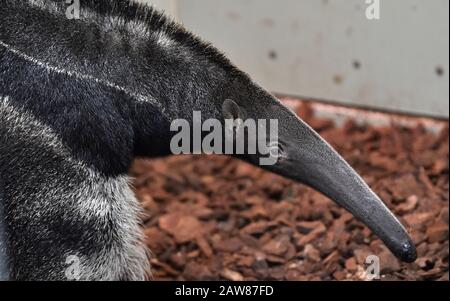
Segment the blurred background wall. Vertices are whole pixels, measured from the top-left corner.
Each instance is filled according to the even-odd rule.
[[[256,81],[269,90],[276,93],[322,99],[337,102],[391,110],[445,117],[449,115],[449,0],[380,0],[380,20],[369,20],[366,16],[367,0],[138,0],[154,5],[170,14],[187,27],[222,50],[242,69],[250,74]]]

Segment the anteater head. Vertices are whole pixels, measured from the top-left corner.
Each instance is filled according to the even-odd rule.
[[[235,123],[235,134],[232,138],[235,143],[233,156],[280,175],[308,185],[319,191],[350,212],[373,231],[397,257],[406,262],[414,262],[417,256],[415,247],[407,232],[400,222],[350,165],[316,132],[289,109],[273,96],[266,92],[245,75],[230,76],[219,99],[215,99],[208,102],[209,107],[214,106],[220,113],[220,117],[227,132],[226,119],[242,120]],[[257,148],[256,154],[250,146],[252,139],[257,141],[257,145],[266,145],[270,151],[269,155],[274,156],[275,160],[267,160],[267,152],[262,152]],[[237,153],[236,146],[239,142],[239,133],[246,136],[244,154]],[[254,120],[257,125],[256,137],[249,137],[252,131],[245,125],[244,120]],[[260,120],[266,121],[263,128],[257,126]],[[271,136],[274,130],[272,121],[276,121],[275,135]],[[224,135],[223,141],[224,145],[230,137]],[[260,131],[264,131],[266,135],[259,135]]]

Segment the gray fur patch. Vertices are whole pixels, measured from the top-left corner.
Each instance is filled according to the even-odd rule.
[[[73,221],[75,230],[87,223],[94,226],[84,230],[91,232],[92,237],[105,247],[90,256],[83,255],[76,249],[71,250],[61,249],[62,257],[76,256],[80,257],[80,280],[144,280],[149,270],[148,252],[143,243],[143,236],[140,224],[141,208],[130,187],[128,175],[106,178],[83,164],[71,158],[70,152],[53,131],[22,109],[12,106],[7,97],[0,97],[0,127],[7,129],[9,136],[22,145],[44,145],[55,156],[62,159],[60,169],[66,171],[63,176],[55,168],[46,170],[46,165],[36,162],[36,166],[26,166],[25,172],[38,168],[42,178],[30,180],[7,188],[10,203],[23,204],[25,208],[10,219],[25,218],[44,234],[47,230],[45,220],[45,216],[62,216]],[[65,270],[64,261],[56,264],[60,269],[52,270],[49,279],[64,280]],[[21,168],[21,156],[32,156],[34,153],[16,153],[16,161],[1,168]],[[54,248],[61,248],[58,241],[54,241]],[[45,258],[36,258],[38,262],[45,261]],[[5,146],[0,145],[0,154]],[[2,262],[0,253],[0,272]],[[0,222],[0,234],[3,227]],[[26,195],[22,191],[29,191]],[[0,235],[0,248],[2,240]]]

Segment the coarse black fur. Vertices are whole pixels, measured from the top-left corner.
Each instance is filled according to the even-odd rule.
[[[242,75],[219,52],[165,17],[155,9],[127,1],[87,0],[81,1],[83,12],[80,20],[67,20],[65,16],[66,1],[45,1],[49,3],[57,2],[61,10],[58,15],[31,7],[27,1],[7,1],[2,6],[2,41],[11,43],[16,48],[32,57],[56,67],[84,74],[125,87],[129,90],[155,100],[167,110],[167,117],[179,116],[184,110],[188,116],[196,102],[200,110],[202,103],[221,94],[222,82],[233,80],[234,75]],[[25,105],[38,117],[50,123],[63,140],[79,157],[107,175],[117,175],[127,170],[133,153],[140,155],[158,155],[168,153],[168,149],[153,149],[161,145],[168,145],[157,140],[168,140],[168,119],[157,113],[159,109],[151,104],[137,104],[133,97],[121,91],[101,84],[93,85],[91,81],[79,80],[71,76],[36,71],[36,66],[2,48],[2,90],[4,95],[15,95],[13,100]],[[154,32],[161,32],[180,45],[166,49],[156,44]],[[149,30],[147,39],[132,32],[137,23]],[[124,23],[114,22],[113,17],[120,17]]]
[[[66,257],[75,254],[89,258],[101,253],[114,237],[110,237],[109,232],[117,231],[114,223],[121,219],[120,212],[106,223],[77,214],[77,203],[62,193],[58,197],[59,202],[51,204],[43,190],[67,190],[61,185],[82,186],[86,171],[78,171],[65,160],[69,156],[105,178],[111,179],[126,174],[134,157],[139,156],[153,157],[169,154],[170,121],[179,117],[191,118],[192,108],[196,107],[204,112],[212,112],[219,118],[220,104],[216,108],[206,105],[210,99],[225,99],[235,77],[245,77],[222,54],[152,8],[128,1],[88,0],[81,1],[81,19],[68,21],[65,14],[67,6],[64,1],[52,1],[0,0],[0,20],[0,93],[5,106],[10,106],[18,115],[13,118],[32,118],[51,129],[67,151],[60,154],[48,146],[49,142],[33,138],[45,129],[26,134],[14,130],[19,127],[17,121],[5,120],[11,117],[4,107],[0,117],[0,173],[5,188],[4,207],[10,271],[11,279],[65,279]],[[106,277],[96,276],[88,279],[134,279],[125,272]],[[169,40],[172,46],[158,45],[159,34]],[[57,183],[63,178],[67,183]]]
[[[0,221],[5,233],[6,252],[0,254],[8,265],[8,278],[23,280],[67,280],[67,258],[74,255],[81,259],[80,280],[138,280],[144,278],[147,269],[145,255],[140,239],[135,202],[124,178],[134,158],[139,156],[152,157],[170,154],[171,122],[180,117],[191,121],[193,111],[201,111],[204,117],[223,120],[223,102],[231,99],[239,112],[245,112],[245,118],[262,119],[278,118],[281,122],[280,137],[288,158],[268,170],[304,182],[318,189],[354,213],[384,239],[393,252],[409,261],[415,258],[413,247],[403,228],[355,173],[318,135],[226,59],[221,53],[154,9],[125,0],[81,0],[81,19],[69,20],[66,16],[67,4],[63,1],[25,0],[0,0],[0,205],[5,216]],[[256,164],[257,157],[243,158]]]

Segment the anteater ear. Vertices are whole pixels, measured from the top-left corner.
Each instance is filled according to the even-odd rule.
[[[225,100],[222,106],[222,113],[225,119],[230,119],[234,120],[238,119],[245,120],[245,113],[243,109],[235,102],[232,100],[228,99],[226,100]]]

